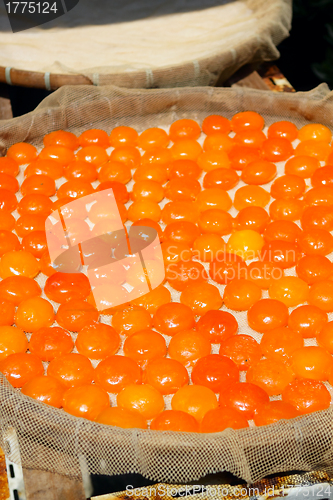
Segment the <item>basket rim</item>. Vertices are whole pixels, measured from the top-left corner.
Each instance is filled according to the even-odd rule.
[[[222,46],[221,50],[208,56],[200,57],[194,61],[188,60],[181,63],[159,67],[153,70],[155,80],[165,77],[166,85],[162,85],[168,87],[168,73],[176,72],[180,75],[180,71],[188,67],[190,71],[198,71],[198,65],[200,73],[207,72],[211,73],[209,85],[214,85],[218,80],[220,84],[243,65],[252,62],[258,62],[257,51],[263,42],[263,35],[269,37],[271,44],[275,45],[275,51],[264,60],[273,60],[280,57],[276,47],[283,39],[287,37],[291,27],[292,7],[292,0],[260,0],[262,5],[255,7],[260,17],[265,17],[266,25],[260,32],[253,32],[232,49]],[[5,83],[12,85],[45,89],[51,91],[65,85],[100,85],[100,79],[108,79],[102,85],[112,84],[132,88],[143,88],[142,82],[149,81],[147,72],[151,73],[151,69],[143,69],[127,72],[98,73],[88,69],[83,73],[67,73],[33,71],[0,65],[0,83]],[[249,54],[239,62],[235,61],[234,51],[243,49]],[[274,22],[278,22],[284,27],[285,33],[275,34]],[[288,15],[283,15],[283,9],[289,7]],[[226,59],[224,66],[220,66],[222,57]],[[225,77],[221,78],[222,71],[226,71]],[[154,85],[147,84],[146,87],[154,88]],[[268,39],[265,44],[267,49],[269,44]],[[138,86],[133,82],[139,81]],[[248,0],[250,4],[254,0]],[[182,87],[185,83],[181,81]]]

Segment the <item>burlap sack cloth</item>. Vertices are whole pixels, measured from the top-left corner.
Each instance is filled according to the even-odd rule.
[[[271,426],[238,430],[228,430],[215,434],[178,433],[114,428],[74,417],[62,411],[37,402],[17,392],[0,375],[0,446],[5,448],[11,461],[20,461],[16,448],[9,449],[4,440],[13,426],[18,436],[22,462],[25,467],[52,471],[73,476],[80,475],[79,456],[86,457],[90,472],[110,475],[135,472],[155,481],[185,483],[216,471],[228,471],[250,483],[270,474],[293,470],[308,471],[318,469],[329,471],[333,469],[333,408],[288,421],[281,421]],[[238,88],[190,88],[143,91],[127,90],[109,86],[97,88],[83,86],[62,88],[43,101],[34,112],[18,118],[2,122],[0,126],[0,151],[4,154],[8,146],[19,141],[28,141],[40,146],[43,134],[59,129],[66,129],[79,133],[89,127],[100,127],[108,131],[120,124],[131,125],[140,131],[150,126],[167,125],[180,117],[189,117],[200,121],[209,114],[215,113],[230,117],[237,112],[251,109],[260,112],[268,124],[280,119],[292,119],[299,127],[313,120],[333,127],[333,95],[324,83],[312,92],[293,94],[275,94],[271,92]],[[251,333],[243,322],[240,333]]]
[[[140,0],[123,0],[119,2],[96,0],[80,0],[78,5],[64,16],[39,27],[12,34],[3,2],[0,5],[0,80],[15,84],[56,88],[67,83],[77,83],[73,80],[54,78],[54,75],[82,75],[95,85],[112,84],[129,88],[153,88],[206,85],[214,85],[218,79],[221,83],[244,64],[277,59],[280,55],[276,47],[289,34],[291,19],[291,0]],[[45,73],[45,75],[23,75],[13,70]]]

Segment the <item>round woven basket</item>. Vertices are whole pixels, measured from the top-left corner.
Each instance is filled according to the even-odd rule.
[[[289,34],[291,19],[291,0],[206,0],[202,2],[192,0],[185,2],[181,0],[148,0],[140,3],[143,7],[138,13],[136,0],[124,0],[121,8],[112,2],[98,8],[88,0],[80,0],[78,6],[61,17],[42,26],[12,34],[4,6],[0,5],[0,27],[2,34],[0,45],[0,82],[16,85],[53,90],[65,85],[105,85],[110,84],[130,88],[156,88],[213,85],[220,84],[244,64],[277,59],[280,55],[276,47]]]
[[[21,459],[24,467],[80,476],[80,456],[85,456],[90,473],[115,475],[134,472],[156,481],[179,483],[193,481],[211,472],[228,471],[250,483],[270,474],[293,470],[312,471],[318,469],[329,471],[333,469],[333,408],[264,427],[254,427],[238,430],[227,429],[223,432],[214,434],[182,433],[117,428],[74,417],[62,411],[35,401],[12,388],[0,373],[0,446],[7,450],[9,458],[16,463]],[[333,95],[324,83],[312,92],[287,94],[240,88],[194,88],[151,90],[137,90],[121,89],[111,86],[93,88],[85,86],[63,87],[44,100],[35,111],[21,117],[2,122],[0,129],[0,151],[3,155],[10,145],[19,141],[28,141],[40,147],[44,134],[64,128],[79,134],[89,126],[110,130],[120,124],[133,126],[139,131],[151,126],[166,126],[178,118],[187,117],[200,121],[209,114],[220,114],[229,117],[240,111],[255,109],[263,115],[267,125],[282,119],[290,119],[299,127],[313,120],[332,127]],[[17,433],[20,452],[13,446],[9,451],[5,442],[13,427]],[[252,333],[244,320],[240,325],[244,332]]]

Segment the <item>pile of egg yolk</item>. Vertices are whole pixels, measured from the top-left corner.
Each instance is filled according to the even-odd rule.
[[[264,117],[254,111],[243,111],[229,118],[218,115],[207,116],[201,124],[191,119],[178,119],[166,130],[154,126],[139,133],[132,127],[118,126],[112,130],[88,129],[79,136],[59,129],[44,136],[42,149],[24,142],[11,145],[0,162],[0,370],[11,384],[25,395],[79,417],[118,427],[207,433],[263,425],[328,408],[333,394],[333,320],[333,265],[330,258],[333,247],[333,162],[332,133],[328,127],[314,122],[298,129],[291,121],[279,121],[265,127]],[[76,199],[112,188],[124,227],[153,228],[160,240],[166,278],[156,277],[157,286],[136,299],[98,312],[89,280],[79,264],[72,272],[50,263],[44,221],[54,211]],[[113,276],[115,287],[139,282],[138,272],[127,273],[119,260]],[[92,209],[92,219],[102,230],[107,214]],[[84,224],[82,213],[71,236],[75,239]],[[150,259],[150,279],[154,284],[154,254]],[[144,240],[147,232],[138,230],[138,239]],[[114,236],[114,254],[121,243]],[[95,279],[104,279],[96,268]]]

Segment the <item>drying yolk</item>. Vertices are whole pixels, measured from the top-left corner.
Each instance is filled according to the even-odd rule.
[[[54,179],[49,176],[45,175],[39,175],[35,174],[26,178],[23,182],[20,189],[23,196],[27,196],[27,195],[39,193],[49,197],[53,196],[56,192],[56,187]]]
[[[292,362],[291,366],[295,374],[299,378],[304,378],[314,380],[324,381],[328,379],[330,369],[331,369],[333,357],[323,348],[316,346],[306,346],[298,349],[291,355]]]
[[[247,268],[246,264],[240,256],[232,253],[227,253],[220,250],[219,252],[212,256],[211,262],[209,270],[210,277],[215,281],[220,284],[225,284],[235,279],[246,278],[247,274]]]
[[[170,202],[166,204],[162,210],[162,214],[161,218],[163,222],[167,225],[178,220],[182,220],[197,223],[200,213],[196,205],[193,202],[179,201],[176,202]]]
[[[297,155],[287,161],[285,165],[285,173],[288,175],[294,175],[304,179],[310,178],[320,166],[319,160],[314,157],[310,156],[301,155]]]
[[[3,326],[3,322],[0,328],[0,362],[8,356],[15,353],[25,353],[28,347],[28,342],[26,337],[23,331],[19,328],[12,326]]]
[[[249,229],[257,232],[262,233],[270,221],[269,215],[263,207],[249,206],[239,211],[239,212],[234,220],[234,226],[236,230],[245,230]]]
[[[150,315],[144,308],[135,306],[135,307],[126,308],[115,312],[112,318],[112,325],[115,330],[120,334],[129,336],[141,330],[149,329],[152,325],[152,320]]]
[[[154,315],[153,320],[153,325],[156,330],[163,334],[172,336],[180,331],[184,330],[188,330],[194,327],[195,323],[194,315],[191,309],[187,306],[183,304],[175,302],[171,302],[173,303],[165,304],[158,308]]]
[[[262,355],[262,351],[260,346],[256,340],[252,336],[239,334],[232,336],[222,343],[219,352],[220,355],[226,356],[231,359],[235,363],[239,370],[244,371],[248,370],[250,366],[255,365],[261,359]]]
[[[211,343],[222,344],[228,339],[237,333],[238,329],[238,323],[235,317],[231,314],[225,311],[216,311],[212,310],[207,312],[202,316],[200,317],[195,326],[196,330],[200,333],[204,335]]]
[[[83,132],[78,138],[80,146],[82,147],[93,146],[91,145],[99,146],[106,149],[110,146],[108,134],[104,130],[96,129],[90,129]]]
[[[218,408],[209,411],[205,414],[200,427],[200,431],[203,433],[210,433],[221,432],[227,428],[238,429],[244,428],[249,426],[248,422],[244,416],[239,414],[234,408]]]
[[[331,396],[328,390],[323,383],[311,380],[295,380],[285,388],[282,394],[282,401],[291,405],[301,414],[305,414],[327,409],[330,405],[331,401]]]
[[[215,310],[219,309],[222,305],[222,298],[218,289],[216,286],[204,282],[189,285],[185,288],[181,294],[180,298],[180,302],[190,307],[195,315],[201,316],[209,310]]]
[[[250,163],[244,167],[241,176],[241,180],[247,184],[251,184],[258,185],[265,184],[273,180],[276,175],[277,171],[276,166],[272,163],[268,161],[264,160],[259,160]]]
[[[227,192],[224,191],[219,188],[209,188],[211,189],[206,189],[202,191],[198,195],[196,200],[196,204],[201,212],[211,209],[218,209],[222,210],[227,211],[231,208],[232,202],[230,197]]]
[[[330,143],[332,138],[332,134],[329,128],[321,124],[317,123],[311,123],[313,124],[308,124],[304,126],[299,130],[298,134],[298,138],[300,141],[313,140],[324,141]]]
[[[8,174],[14,176],[14,177],[18,175],[19,171],[19,166],[18,162],[11,158],[7,157],[0,157],[0,172]]]
[[[266,391],[254,384],[246,382],[241,383],[239,382],[235,382],[221,392],[219,400],[221,408],[231,408],[235,410],[240,414],[247,419],[253,419],[256,410],[264,404],[269,402],[269,397]]]
[[[288,121],[278,121],[269,126],[267,133],[268,138],[276,138],[281,137],[286,139],[291,142],[298,138],[298,130],[296,126],[292,122]]]
[[[199,167],[206,172],[209,172],[216,169],[221,168],[230,168],[230,161],[228,155],[225,151],[208,150],[203,152],[198,156],[197,161]]]
[[[202,128],[203,132],[207,135],[219,133],[223,133],[227,134],[231,131],[231,126],[230,121],[226,118],[220,115],[213,114],[208,116],[203,120],[202,124]]]
[[[325,323],[317,336],[317,342],[320,347],[322,347],[326,350],[331,354],[333,353],[333,335],[332,322],[326,323],[325,321]]]
[[[119,162],[113,161],[109,161],[102,166],[98,174],[98,180],[102,183],[113,181],[114,182],[118,182],[124,184],[128,183],[132,177],[131,171],[129,167]]]
[[[234,206],[238,211],[251,205],[258,206],[263,208],[269,203],[270,199],[270,195],[266,190],[259,186],[252,185],[248,185],[240,188],[236,191],[234,199]]]
[[[28,166],[24,171],[24,177],[28,177],[36,175],[43,175],[49,177],[54,180],[61,178],[64,174],[64,168],[62,164],[57,161],[53,159],[38,159],[32,162]]]
[[[194,139],[194,140],[198,139],[201,133],[200,127],[196,121],[191,119],[181,119],[172,123],[170,127],[169,134],[170,139],[174,142],[178,141],[182,139]]]
[[[252,306],[259,300],[261,299],[261,289],[254,283],[246,279],[235,279],[229,282],[226,286],[224,290],[223,300],[226,307],[229,309],[236,311],[241,311],[248,310]]]
[[[40,297],[32,297],[21,302],[18,306],[15,317],[15,323],[18,327],[27,332],[33,332],[37,331],[41,328],[48,327],[53,324],[55,317],[52,304],[46,300]]]
[[[81,148],[76,154],[76,160],[88,162],[95,166],[97,168],[105,164],[109,159],[109,157],[105,149],[99,146],[95,145],[92,145]],[[68,163],[74,160],[71,159]]]
[[[120,344],[120,335],[109,325],[96,322],[98,323],[93,323],[86,326],[81,330],[79,332],[76,340],[75,345],[79,353],[91,359],[104,359],[114,354],[118,351]]]
[[[311,286],[309,294],[309,299],[308,297],[309,304],[316,306],[320,309],[326,312],[333,312],[333,282],[326,279],[315,283]]]
[[[333,173],[332,166],[328,165],[317,169],[314,173],[311,178],[311,183],[312,187],[316,187],[325,186],[333,187]]]
[[[159,358],[149,362],[143,376],[144,382],[150,385],[159,391],[162,395],[173,394],[177,392],[180,388],[189,383],[189,377],[186,368],[178,361],[174,359],[164,358]]]
[[[152,127],[154,128],[149,128],[142,132],[139,137],[137,142],[139,147],[144,150],[147,150],[158,147],[167,147],[170,141],[167,133],[163,129],[156,127]]]
[[[192,372],[191,377],[194,384],[204,386],[210,388],[213,392],[218,393],[231,385],[231,384],[239,381],[239,371],[235,363],[228,357],[217,354],[210,354],[198,360],[194,366]]]
[[[72,163],[67,166],[64,172],[64,175],[68,181],[69,180],[81,179],[90,183],[96,180],[98,176],[96,168],[91,164],[87,162],[76,161]]]
[[[257,409],[254,415],[254,421],[256,426],[260,426],[269,425],[283,419],[288,419],[295,418],[301,414],[290,404],[280,400],[274,400],[262,405],[259,409]]]
[[[69,149],[76,150],[79,146],[79,140],[76,135],[70,132],[62,130],[58,130],[47,134],[44,136],[43,141],[45,147],[50,146],[61,146]]]
[[[116,407],[109,407],[102,411],[98,416],[96,421],[102,424],[107,425],[115,426],[123,428],[136,428],[145,429],[147,428],[147,424],[144,418],[139,414],[135,412],[128,410],[124,408]]]
[[[295,243],[291,243],[287,241],[274,240],[267,243],[262,247],[261,252],[261,260],[270,262],[274,263],[278,267],[285,269],[290,268],[295,266],[300,259],[302,255],[301,249],[299,245]]]
[[[296,332],[301,334],[305,338],[312,338],[317,337],[324,328],[328,321],[328,317],[326,313],[317,307],[312,305],[303,305],[293,310],[290,315],[288,321],[288,325],[290,329]]]
[[[187,178],[198,179],[202,172],[202,170],[195,161],[191,160],[184,160],[180,159],[182,160],[177,160],[171,163],[169,170],[169,175],[168,173],[170,179],[182,178],[186,177]]]
[[[203,148],[206,152],[212,151],[223,152],[227,153],[230,152],[234,145],[233,139],[229,137],[226,133],[219,133],[217,132],[207,136],[204,141]]]
[[[140,367],[144,368],[149,361],[166,355],[167,349],[165,340],[162,335],[155,331],[150,329],[145,329],[132,334],[125,340],[123,348],[124,350],[124,355],[134,360]]]
[[[127,146],[137,146],[138,134],[134,128],[126,126],[119,126],[114,128],[111,132],[109,139],[111,146],[115,148],[126,145]]]
[[[270,299],[262,299],[257,302],[248,310],[247,317],[248,323],[251,328],[256,331],[262,333],[281,327],[287,326],[288,320],[288,309],[286,305],[278,300]]]
[[[289,276],[285,276],[277,280],[272,283],[269,289],[269,294],[270,298],[278,300],[284,303],[288,307],[293,307],[301,304],[305,302],[310,299],[309,292],[309,288],[308,284],[304,281],[297,277]]]
[[[203,188],[219,188],[227,191],[234,188],[239,182],[239,177],[237,173],[233,170],[228,168],[220,168],[209,171],[205,175],[203,181]]]
[[[38,157],[39,159],[44,160],[52,160],[56,161],[63,166],[67,166],[71,162],[75,160],[75,155],[72,149],[57,145],[52,146],[47,146],[42,149]]]
[[[30,397],[36,400],[54,407],[59,408],[63,407],[63,396],[66,391],[66,387],[62,383],[50,376],[45,376],[41,375],[33,378],[24,385],[21,392],[25,395]]]
[[[185,261],[180,261],[176,263],[169,265],[166,270],[166,277],[167,281],[172,288],[178,291],[184,290],[186,286],[195,282],[202,282],[208,279],[207,273],[204,267],[200,262],[195,261],[183,262]]]
[[[173,160],[189,160],[196,161],[202,152],[202,148],[200,144],[196,140],[190,139],[181,139],[176,141],[169,151],[171,152]],[[200,165],[199,166],[201,169]]]
[[[108,392],[113,393],[118,393],[125,387],[132,384],[141,384],[141,369],[133,359],[124,356],[114,355],[108,357],[100,362],[95,369],[94,378],[96,382]]]
[[[194,256],[204,262],[211,262],[221,254],[223,254],[225,250],[225,242],[219,234],[211,234],[207,233],[200,236],[194,241],[193,247],[194,251],[193,252]]]
[[[0,299],[12,303],[16,306],[25,299],[41,295],[41,289],[38,283],[32,278],[20,275],[12,275],[0,281]]]
[[[26,164],[34,160],[37,156],[37,149],[32,145],[24,142],[20,142],[11,146],[7,151],[7,158],[14,161],[19,165]]]
[[[63,397],[63,407],[66,412],[77,417],[81,417],[90,420],[95,421],[101,412],[105,410],[110,406],[108,393],[103,389],[97,385],[89,384],[71,388],[66,391]]]
[[[21,388],[28,382],[35,377],[43,375],[44,370],[42,362],[36,355],[20,352],[22,353],[15,353],[8,356],[0,362],[0,369],[3,374],[14,388]]]
[[[56,320],[61,327],[70,331],[76,332],[80,330],[85,326],[90,323],[98,320],[99,314],[95,307],[87,302],[81,299],[71,299],[66,302],[60,305],[57,312]]]
[[[132,384],[125,387],[117,396],[117,403],[120,408],[124,408],[128,410],[133,411],[141,415],[145,420],[152,419],[164,410],[164,400],[162,395],[153,387],[147,384],[138,385]]]
[[[185,243],[192,247],[195,240],[197,238],[200,236],[200,231],[197,225],[192,222],[186,221],[176,221],[166,226],[163,235],[163,239],[171,241],[177,243]]]
[[[277,220],[279,221],[274,221],[267,225],[263,235],[265,240],[269,242],[276,240],[281,240],[289,242],[294,243],[298,241],[302,233],[302,231],[299,226],[293,222],[285,220]]]
[[[315,158],[320,161],[326,161],[332,151],[330,145],[326,141],[314,139],[311,139],[302,141],[298,144],[295,150],[295,155],[310,156]]]
[[[272,183],[270,192],[272,197],[276,199],[293,199],[298,198],[302,196],[306,188],[306,184],[303,178],[297,175],[290,174],[279,177]]]
[[[187,413],[183,411],[171,410],[165,410],[152,421],[150,425],[150,429],[153,430],[171,431],[178,432],[199,432],[199,425],[197,421],[194,417]]]
[[[260,130],[244,130],[235,134],[233,138],[233,142],[236,144],[241,145],[245,145],[250,146],[256,148],[261,148],[266,138],[265,134]]]
[[[193,366],[196,361],[204,356],[210,354],[211,350],[211,345],[209,340],[205,336],[198,332],[191,330],[184,330],[175,334],[172,338],[169,345],[168,351],[169,357],[176,360],[187,367]]]
[[[260,360],[257,364],[251,366],[248,371],[246,381],[259,386],[267,392],[269,396],[278,395],[293,381],[295,375],[291,368],[283,363],[270,358]]]
[[[89,281],[86,275],[82,273],[65,273],[57,272],[47,279],[44,288],[44,292],[49,299],[58,303],[62,303],[72,299],[83,299],[87,298],[91,290]]]
[[[270,216],[274,220],[284,220],[293,221],[300,220],[302,216],[305,206],[304,201],[293,199],[277,199],[270,204],[269,211]]]
[[[204,233],[211,233],[219,235],[226,235],[232,233],[233,221],[232,216],[224,210],[214,208],[212,209],[204,210],[199,217],[198,223],[200,230]]]
[[[88,358],[80,354],[74,353],[69,353],[55,358],[50,362],[47,370],[47,374],[55,378],[68,388],[73,387],[77,387],[81,385],[86,385],[91,383],[94,377],[94,370]]]
[[[232,118],[231,121],[231,129],[237,133],[246,130],[262,130],[265,124],[264,120],[262,116],[256,112],[252,111],[246,111],[235,114]]]
[[[2,279],[7,278],[11,276],[22,276],[30,278],[34,278],[38,274],[40,269],[39,264],[37,260],[31,253],[24,250],[13,251],[6,252],[1,258],[0,263],[0,275]]]
[[[229,239],[227,243],[226,248],[227,252],[238,255],[244,260],[252,259],[256,258],[261,250],[265,243],[263,238],[258,232],[251,229],[244,229],[246,230],[237,231],[232,234]]]
[[[131,197],[133,201],[144,200],[149,200],[158,203],[164,198],[164,190],[162,186],[158,182],[150,180],[143,180],[145,181],[140,181],[134,184],[132,188]]]
[[[261,349],[264,355],[273,361],[290,364],[292,354],[298,349],[303,347],[303,338],[301,334],[293,331],[287,327],[280,327],[264,333],[260,342]]]
[[[173,410],[183,411],[191,415],[200,423],[208,411],[218,407],[218,402],[216,396],[212,390],[207,387],[198,385],[188,385],[190,386],[185,386],[178,390],[172,399],[171,404]]]
[[[61,328],[57,327],[43,327],[32,334],[29,344],[29,349],[32,354],[34,354],[44,361],[50,361],[55,358],[68,354],[73,350],[74,344],[70,334]]]

